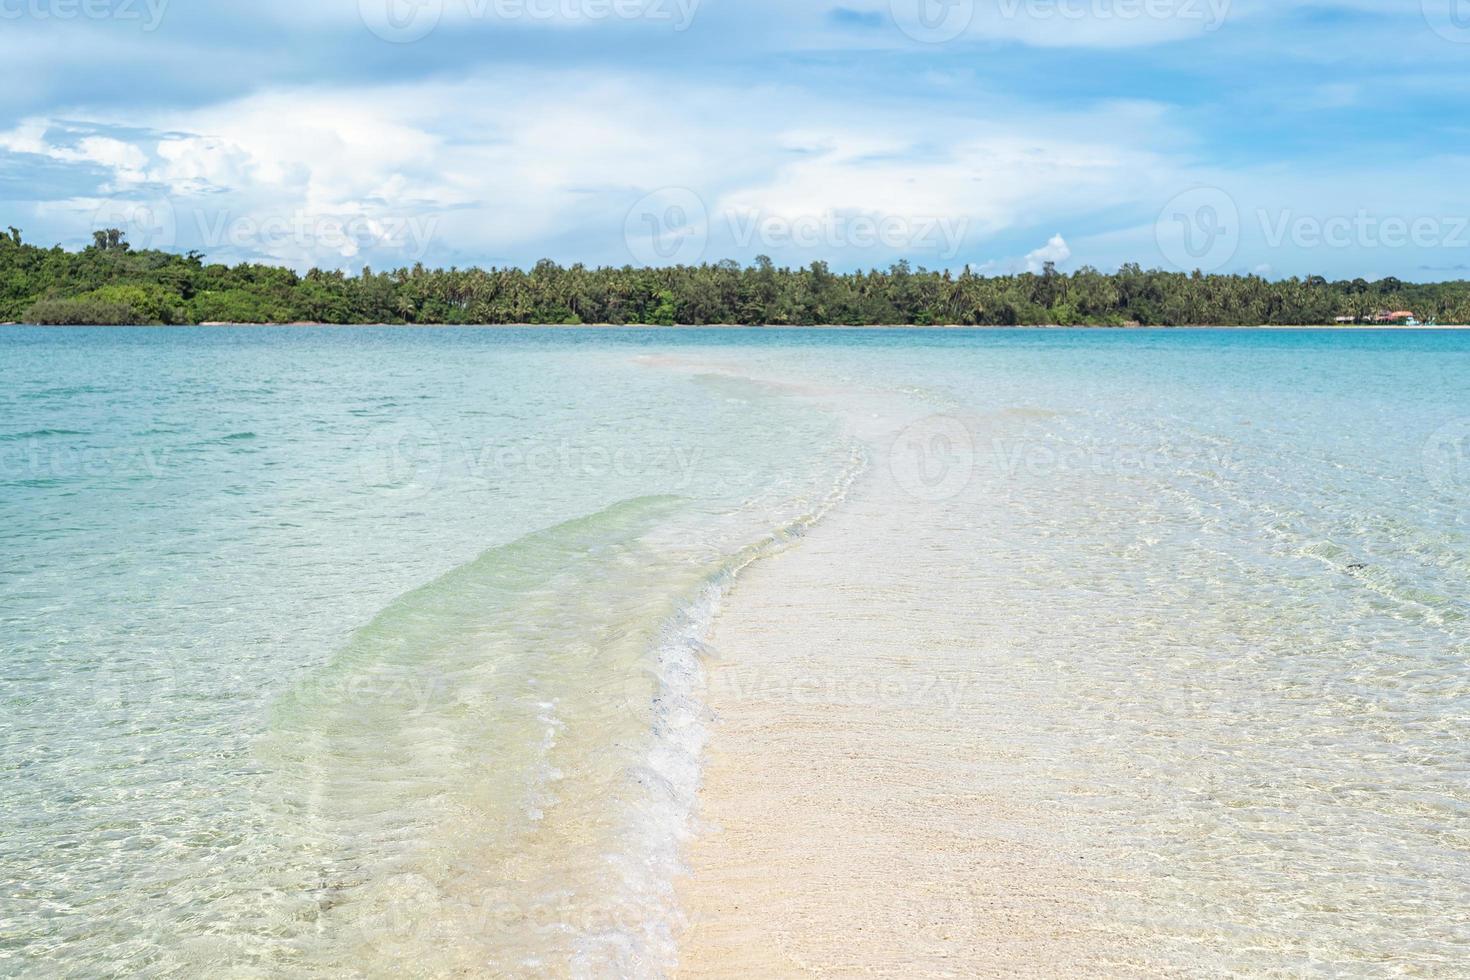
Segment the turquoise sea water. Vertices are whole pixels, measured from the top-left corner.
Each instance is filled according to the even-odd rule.
[[[989,599],[1051,665],[1043,704],[1050,768],[1025,791],[1065,803],[1144,896],[1111,912],[1179,969],[1257,973],[1451,973],[1470,956],[1470,393],[1470,335],[1452,332],[1078,331],[761,331],[18,328],[0,331],[0,975],[314,975],[658,975],[671,967],[681,918],[670,888],[690,821],[707,721],[699,704],[699,640],[729,575],[815,520],[894,447],[866,445],[843,420],[883,401],[957,424],[967,479],[952,485],[919,462],[908,487],[952,495],[994,583]]]

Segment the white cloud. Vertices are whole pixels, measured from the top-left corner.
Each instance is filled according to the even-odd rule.
[[[841,264],[880,264],[901,256],[938,261],[995,233],[1057,215],[1137,202],[1171,168],[1166,159],[1143,148],[1165,127],[1149,109],[1122,105],[1087,117],[954,116],[869,106],[862,112],[826,97],[786,88],[731,90],[712,85],[667,91],[636,75],[550,74],[532,77],[522,73],[377,87],[280,89],[194,110],[98,121],[165,135],[146,137],[89,136],[70,148],[47,142],[53,122],[33,120],[0,138],[7,150],[108,167],[114,179],[101,189],[134,198],[164,197],[177,220],[177,247],[198,247],[220,259],[266,258],[298,266],[358,259],[379,263],[424,258],[406,247],[352,248],[312,236],[225,234],[226,229],[288,219],[379,221],[433,218],[434,249],[474,261],[530,261],[543,253],[570,260],[625,262],[633,258],[623,244],[624,219],[635,200],[658,188],[690,188],[711,214],[708,260],[766,252],[804,262],[819,258]],[[732,217],[743,213],[811,223],[864,216],[914,227],[916,236],[855,241],[828,233],[805,248],[760,236],[740,243]],[[52,204],[73,212],[74,239],[85,239],[96,193]],[[946,241],[920,240],[916,232],[943,220]],[[773,132],[767,122],[780,116],[792,127]]]
[[[80,159],[96,163],[114,170],[119,182],[123,184],[137,184],[145,179],[144,168],[148,161],[147,155],[137,146],[110,137],[90,136],[79,141],[75,152]]]
[[[0,133],[0,149],[15,153],[50,155],[52,150],[46,142],[47,122],[42,119],[27,119],[18,124],[15,128],[8,132]]]
[[[1048,262],[1059,265],[1067,261],[1072,255],[1071,249],[1061,234],[1056,234],[1045,245],[1029,253],[1025,258],[1026,270],[1032,273],[1041,273]]]
[[[1010,275],[1026,272],[1038,274],[1044,271],[1047,262],[1053,262],[1060,266],[1072,257],[1072,249],[1061,234],[1055,234],[1043,245],[1022,256],[988,261],[973,267],[973,271],[982,275]]]
[[[1207,169],[1177,155],[1182,142],[1167,113],[1145,102],[1093,106],[1085,113],[1046,112],[987,103],[980,109],[895,100],[854,105],[841,97],[778,85],[734,90],[710,82],[670,89],[636,73],[536,73],[505,70],[465,79],[376,86],[282,88],[195,109],[93,117],[90,123],[31,118],[0,135],[0,151],[46,159],[52,172],[75,168],[67,191],[33,205],[37,236],[83,243],[99,222],[136,215],[140,234],[154,245],[200,249],[219,262],[263,259],[293,266],[428,263],[527,264],[542,256],[592,263],[647,262],[626,238],[630,209],[652,192],[679,187],[687,206],[666,240],[682,243],[678,261],[749,259],[762,251],[792,265],[822,259],[837,267],[880,266],[901,257],[952,269],[997,253],[1016,257],[979,264],[984,271],[1039,271],[1047,260],[1114,267],[1120,262],[1163,263],[1153,224],[1171,197],[1200,184],[1224,189],[1248,225],[1231,270],[1270,261],[1276,269],[1318,271],[1353,260],[1346,250],[1302,252],[1294,260],[1262,240],[1255,211],[1267,207],[1274,222],[1368,207],[1377,216],[1448,219],[1463,212],[1453,180],[1463,161],[1424,159],[1410,180],[1388,183],[1327,160],[1328,176],[1300,171]],[[1027,253],[1024,247],[1060,226],[1068,232]],[[692,234],[700,248],[681,250]]]

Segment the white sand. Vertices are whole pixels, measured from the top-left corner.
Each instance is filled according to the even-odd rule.
[[[681,948],[680,977],[892,976],[1116,976],[1142,972],[1094,908],[1102,883],[1092,880],[1078,849],[1069,847],[1060,815],[1021,791],[1034,760],[1022,731],[1011,745],[1005,731],[1027,721],[1006,687],[1016,680],[992,676],[1012,648],[1004,613],[988,610],[971,543],[985,532],[973,489],[945,502],[916,501],[890,467],[892,431],[867,438],[880,454],[849,499],[794,548],[749,570],[734,586],[713,634],[708,700],[716,716],[699,811],[703,831],[686,852],[690,871],[679,892],[690,923]]]

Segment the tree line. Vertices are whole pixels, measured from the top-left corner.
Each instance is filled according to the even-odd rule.
[[[1332,281],[1319,277],[1268,280],[1260,277],[1159,271],[1128,263],[1113,274],[1086,267],[1066,274],[1049,265],[1039,272],[996,276],[916,269],[901,261],[886,269],[834,274],[823,261],[799,268],[778,267],[764,255],[747,267],[734,262],[660,268],[562,266],[545,259],[531,268],[427,269],[420,264],[385,272],[296,271],[263,264],[209,265],[202,254],[132,249],[116,228],[97,232],[93,245],[77,252],[27,245],[14,227],[0,238],[0,321],[57,324],[331,323],[450,324],[1048,325],[1318,325],[1346,317],[1365,323],[1388,311],[1412,311],[1423,321],[1470,323],[1470,282],[1412,283],[1396,279]]]

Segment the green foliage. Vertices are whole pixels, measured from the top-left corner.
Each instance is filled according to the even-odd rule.
[[[258,323],[285,322],[291,319],[289,308],[273,301],[272,297],[237,287],[220,290],[209,290],[196,294],[189,306],[189,321],[193,323],[221,322],[226,323]]]
[[[564,267],[545,259],[531,268],[427,269],[421,265],[355,276],[316,269],[304,274],[266,265],[205,265],[202,255],[133,250],[114,228],[96,233],[94,245],[76,253],[24,244],[19,229],[0,235],[0,319],[52,323],[186,323],[219,322],[651,324],[891,325],[1129,325],[1323,324],[1342,316],[1367,321],[1380,312],[1405,309],[1446,324],[1470,322],[1470,281],[1417,285],[1396,280],[1329,282],[1319,277],[1268,281],[1259,277],[1169,273],[1128,265],[1109,275],[1087,267],[1067,275],[1049,266],[1041,273],[991,277],[916,269],[902,261],[887,269],[835,274],[821,261],[800,269],[780,268],[763,255],[749,268],[734,262],[655,269]]]
[[[646,323],[652,325],[671,326],[676,323],[677,311],[674,294],[671,290],[665,289],[657,291],[655,298],[657,305],[647,315]]]
[[[43,324],[80,324],[99,325],[134,324],[171,324],[185,322],[187,317],[178,304],[178,297],[159,284],[127,284],[119,283],[101,287],[73,297],[49,296],[35,303],[26,311],[24,318],[31,322]]]
[[[124,303],[112,303],[101,301],[90,294],[83,297],[41,300],[31,306],[24,315],[25,322],[47,325],[113,325],[138,323],[139,319],[132,307]]]

